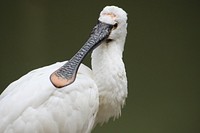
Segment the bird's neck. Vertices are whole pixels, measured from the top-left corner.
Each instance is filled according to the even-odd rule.
[[[125,69],[124,64],[122,59],[123,49],[123,45],[119,45],[119,43],[123,43],[124,45],[124,41],[118,41],[107,43],[102,44],[93,51],[92,56],[92,69],[94,76],[95,81],[99,90],[99,96],[100,94],[99,101],[99,110],[97,114],[96,124],[97,123],[103,123],[108,121],[111,117],[115,118],[119,116],[121,112],[121,108],[122,108],[125,102],[125,100],[127,96],[127,82]]]

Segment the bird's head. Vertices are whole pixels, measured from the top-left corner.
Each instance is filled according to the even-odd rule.
[[[127,13],[121,8],[114,6],[106,6],[101,12],[98,20],[101,22],[108,24],[113,25],[113,27],[108,38],[109,41],[115,40],[123,38],[125,38],[127,33]]]
[[[118,41],[116,40],[122,41],[121,43],[117,43],[117,44],[121,44],[123,50],[123,47],[127,31],[126,32],[127,22],[127,16],[126,12],[122,9],[118,7],[114,6],[107,6],[101,11],[98,23],[96,24],[91,33],[89,38],[82,48],[64,65],[53,73],[51,74],[50,79],[52,83],[55,87],[61,88],[70,84],[74,82],[75,81],[78,69],[82,61],[89,52],[93,50],[100,45],[106,43],[101,43],[104,42],[109,42]]]

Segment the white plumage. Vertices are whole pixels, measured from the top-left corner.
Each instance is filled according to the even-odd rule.
[[[110,41],[104,41],[92,52],[92,70],[82,64],[79,67],[75,81],[70,85],[60,88],[56,88],[51,82],[49,76],[55,71],[67,62],[56,63],[52,65],[37,69],[32,71],[10,84],[0,96],[0,133],[90,133],[96,124],[108,121],[111,117],[115,118],[120,115],[122,106],[124,105],[127,94],[127,82],[125,68],[122,59],[122,55],[126,36],[127,16],[125,12],[120,8],[113,6],[106,6],[100,14],[99,20],[105,23],[112,24],[112,25],[117,24],[111,32],[108,38]]]

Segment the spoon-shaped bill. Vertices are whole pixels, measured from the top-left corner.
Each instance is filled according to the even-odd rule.
[[[60,68],[51,74],[50,79],[53,85],[58,88],[61,88],[70,84],[74,82],[75,80],[78,69],[82,61],[88,53],[99,45],[100,45],[102,41],[106,40],[110,34],[111,31],[113,27],[113,25],[107,24],[100,21],[99,21],[95,27],[94,27],[88,40],[87,41],[77,53],[65,64]]]

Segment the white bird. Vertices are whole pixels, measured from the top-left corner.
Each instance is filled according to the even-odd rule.
[[[127,13],[122,9],[115,6],[106,6],[101,12],[97,24],[94,28],[88,40],[82,48],[68,61],[57,63],[34,70],[23,76],[9,85],[0,96],[0,133],[90,133],[97,124],[106,122],[111,118],[118,118],[121,113],[121,109],[125,103],[125,100],[127,96],[127,81],[125,67],[122,58],[127,31]],[[92,50],[92,70],[81,63],[83,59],[87,54],[87,53]]]

